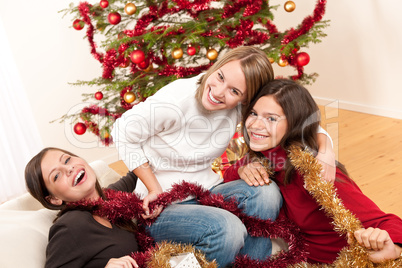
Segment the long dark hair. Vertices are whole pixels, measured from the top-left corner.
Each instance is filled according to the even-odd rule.
[[[296,82],[288,79],[276,79],[263,86],[243,114],[244,135],[247,145],[249,145],[249,141],[245,123],[253,108],[257,101],[263,96],[272,95],[276,101],[282,108],[287,120],[287,131],[279,144],[283,149],[288,150],[291,145],[296,145],[304,149],[306,147],[315,154],[318,152],[317,133],[320,123],[320,113],[319,108],[314,100],[308,90]],[[285,167],[285,178],[284,183],[286,184],[290,182],[293,176],[294,168],[290,163],[288,158]],[[257,152],[251,152],[261,158],[262,154]],[[342,168],[341,163],[338,167]],[[343,173],[347,174],[345,169]]]
[[[91,212],[97,209],[96,207],[84,207],[82,206],[74,208],[67,206],[65,202],[60,205],[55,205],[48,201],[46,197],[51,195],[45,185],[43,176],[41,166],[42,161],[47,152],[53,150],[60,151],[71,156],[78,157],[78,156],[68,151],[59,148],[51,147],[47,147],[43,149],[28,162],[25,169],[25,180],[27,188],[30,194],[37,200],[46,208],[53,210],[60,210],[54,222],[62,215],[69,211],[74,210],[88,211]],[[136,228],[135,224],[131,221],[122,220],[115,224],[119,227],[131,232],[135,232]],[[102,199],[106,200],[106,198],[102,188],[98,180],[96,180],[95,188],[99,195]]]

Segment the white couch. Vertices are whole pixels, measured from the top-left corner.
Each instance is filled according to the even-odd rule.
[[[47,243],[49,229],[58,211],[49,210],[45,208],[28,193],[27,193],[15,199],[6,202],[0,205],[0,268],[26,267],[33,268],[43,268],[45,263],[45,251]],[[108,166],[104,161],[99,160],[90,163],[94,170],[102,186],[106,186],[114,182],[120,178],[120,175]],[[277,252],[281,248],[287,248],[281,239],[273,242],[273,252]]]

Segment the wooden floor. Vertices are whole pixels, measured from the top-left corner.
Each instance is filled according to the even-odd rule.
[[[337,159],[345,165],[350,175],[357,183],[365,194],[373,200],[380,208],[386,212],[397,214],[402,217],[402,120],[388,118],[349,111],[328,107],[320,107],[322,114],[322,125],[330,134],[334,142],[334,147]],[[122,160],[109,165],[119,173],[123,175],[128,171]]]
[[[322,117],[323,127],[327,129],[334,141],[334,145],[339,161],[345,165],[350,175],[360,187],[364,193],[374,201],[380,208],[386,212],[397,214],[402,217],[402,120],[388,118],[343,110],[320,107],[322,112]]]

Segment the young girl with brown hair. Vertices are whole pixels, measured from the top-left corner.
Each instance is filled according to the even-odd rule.
[[[237,162],[224,173],[224,182],[231,182],[239,179],[254,187],[261,187],[260,179],[254,168],[271,168],[275,173],[271,178],[280,188],[283,198],[282,212],[299,226],[301,233],[307,244],[308,262],[313,263],[331,263],[335,260],[342,248],[348,245],[346,236],[338,233],[333,229],[332,220],[305,188],[305,182],[304,178],[291,163],[288,153],[291,146],[306,148],[313,152],[317,152],[317,128],[320,122],[320,114],[319,109],[310,94],[305,88],[290,80],[276,80],[265,85],[243,114],[243,120],[245,128],[244,135],[251,153]],[[377,263],[387,260],[393,260],[401,257],[402,229],[402,220],[395,215],[383,213],[376,204],[363,194],[359,188],[347,175],[342,167],[338,166],[336,170],[336,179],[334,183],[336,191],[344,206],[359,219],[364,227],[353,234],[359,244],[367,248],[370,260]],[[270,167],[260,164],[269,159]]]

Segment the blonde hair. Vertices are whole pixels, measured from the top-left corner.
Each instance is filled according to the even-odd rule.
[[[209,69],[198,81],[199,85],[196,94],[196,99],[201,103],[202,96],[206,81],[210,75],[229,62],[239,60],[242,71],[244,74],[246,82],[247,98],[244,106],[248,105],[261,87],[274,79],[274,73],[270,62],[266,54],[262,50],[255,47],[247,46],[238,47],[225,54],[213,65]]]

